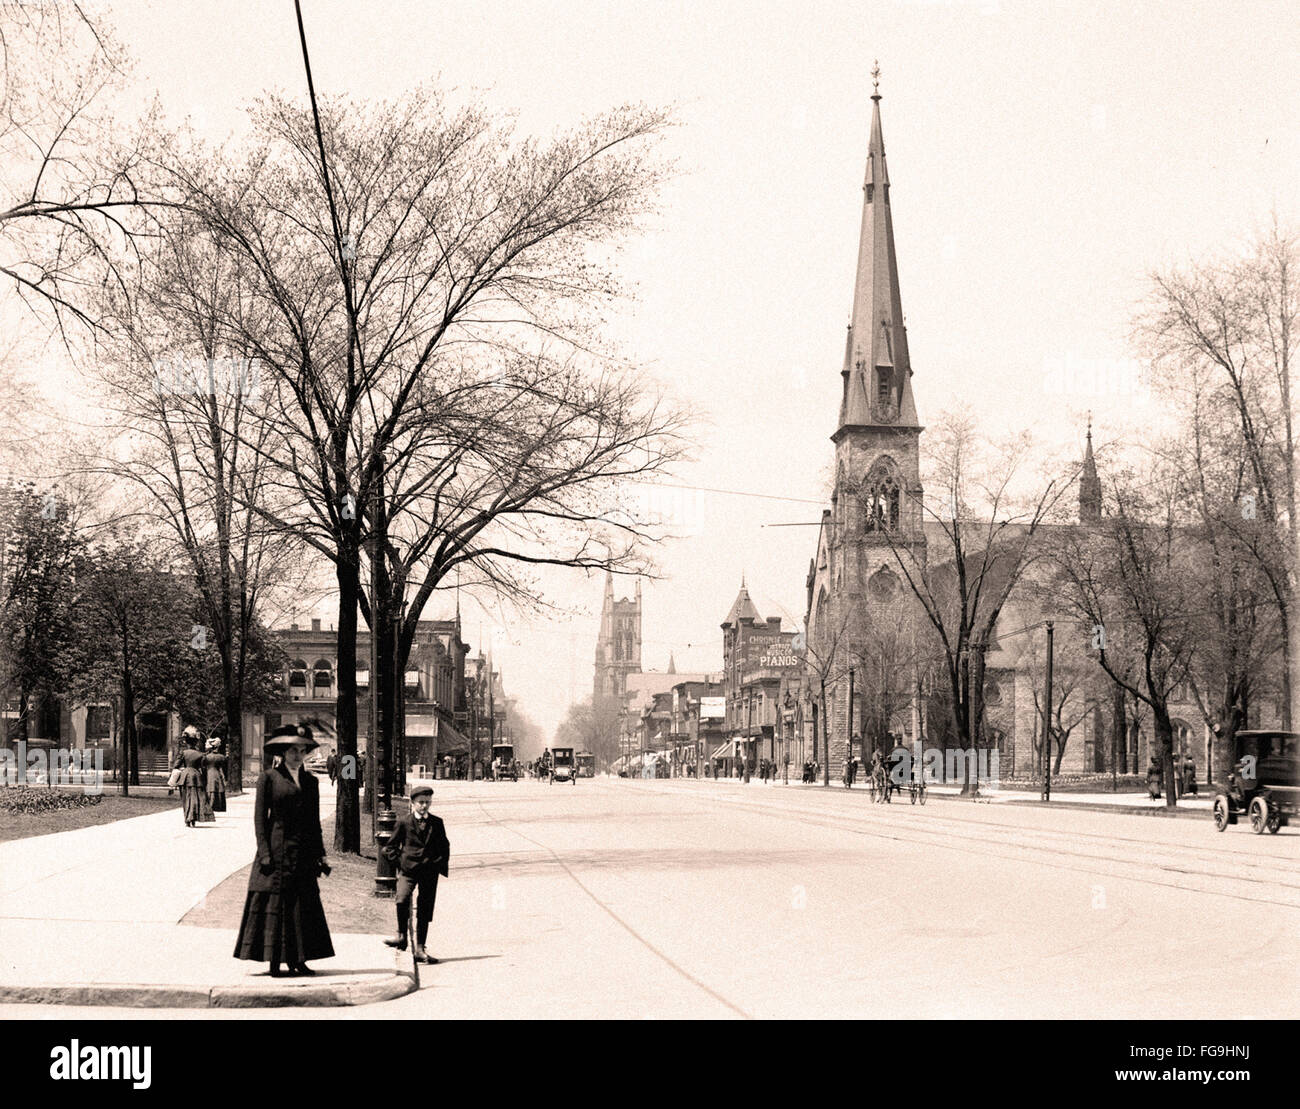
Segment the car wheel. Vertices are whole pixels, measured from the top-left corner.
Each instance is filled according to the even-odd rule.
[[[1253,832],[1258,835],[1263,833],[1270,818],[1269,805],[1263,797],[1256,797],[1251,802],[1249,809],[1250,824]]]
[[[1277,834],[1280,828],[1282,821],[1281,812],[1276,808],[1270,808],[1266,825],[1267,830],[1269,834]]]
[[[1221,832],[1225,832],[1230,822],[1230,802],[1226,795],[1219,794],[1215,798],[1213,804],[1213,818],[1216,829]]]

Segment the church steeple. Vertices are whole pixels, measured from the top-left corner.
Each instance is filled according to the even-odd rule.
[[[843,393],[836,436],[849,427],[889,426],[915,428],[919,426],[910,382],[911,369],[901,301],[891,213],[890,188],[880,115],[879,65],[872,72],[874,82],[873,105],[864,188],[864,199],[855,287],[843,369]]]
[[[1086,439],[1086,448],[1080,474],[1079,505],[1079,519],[1081,523],[1092,523],[1099,522],[1101,518],[1102,498],[1101,485],[1094,456],[1091,432],[1091,421],[1089,417]]]

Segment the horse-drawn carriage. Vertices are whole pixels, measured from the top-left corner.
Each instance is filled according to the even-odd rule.
[[[1247,815],[1253,832],[1275,834],[1295,816],[1300,808],[1300,732],[1249,730],[1237,732],[1233,738],[1232,767],[1226,787],[1215,794],[1213,805],[1213,819],[1219,832],[1238,822],[1238,816]]]
[[[518,781],[518,769],[515,760],[513,745],[508,743],[495,743],[492,748],[492,762],[493,780],[499,781],[508,778],[512,781]]]

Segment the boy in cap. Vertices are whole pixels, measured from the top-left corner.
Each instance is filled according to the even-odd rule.
[[[407,933],[412,895],[418,891],[416,908],[417,918],[414,957],[420,962],[434,964],[439,961],[428,954],[424,947],[436,901],[438,877],[448,875],[449,843],[442,820],[429,812],[433,790],[431,786],[417,784],[410,789],[410,812],[399,819],[391,839],[384,849],[385,856],[397,866],[396,889],[397,935],[383,942],[402,951],[407,947]]]

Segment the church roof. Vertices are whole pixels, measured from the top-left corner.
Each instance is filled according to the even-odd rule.
[[[892,221],[889,181],[880,115],[879,68],[872,72],[876,79],[864,189],[864,202],[854,294],[843,369],[843,394],[838,427],[886,425],[916,427],[918,423],[910,382],[911,368],[902,308]],[[877,369],[885,369],[890,393],[888,416],[878,407]]]

